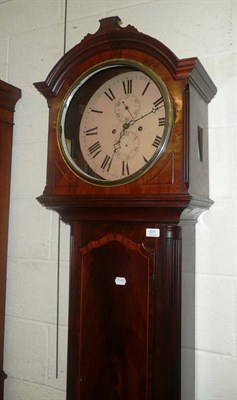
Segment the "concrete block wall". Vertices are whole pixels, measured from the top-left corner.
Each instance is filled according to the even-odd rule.
[[[22,89],[22,98],[16,105],[13,151],[9,242],[5,344],[5,370],[8,375],[5,386],[5,400],[65,400],[68,275],[69,228],[63,224],[61,242],[60,332],[59,343],[59,379],[55,379],[55,347],[57,236],[58,216],[37,204],[36,197],[42,193],[45,183],[46,171],[48,112],[46,101],[33,87],[33,82],[42,81],[63,53],[64,21],[64,0],[10,0],[0,3],[0,78]],[[237,196],[236,95],[237,89],[236,44],[237,8],[235,0],[216,1],[212,0],[188,1],[134,0],[68,0],[66,50],[78,43],[88,32],[93,33],[98,29],[100,18],[117,14],[125,25],[132,24],[143,32],[157,38],[171,49],[180,58],[198,56],[218,88],[218,93],[209,107],[210,196],[215,202],[212,208],[201,216],[197,225],[196,266],[196,400],[237,400],[237,283],[236,251],[237,235]]]

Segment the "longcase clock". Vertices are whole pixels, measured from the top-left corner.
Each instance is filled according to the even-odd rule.
[[[182,218],[195,224],[197,215],[212,205],[208,191],[208,133],[207,105],[216,93],[216,88],[197,58],[179,59],[161,42],[138,31],[133,26],[122,27],[118,16],[101,19],[99,30],[94,34],[88,34],[82,41],[63,56],[49,74],[45,82],[35,83],[36,88],[46,97],[49,108],[49,125],[47,183],[43,193],[38,199],[42,205],[59,213],[62,220],[71,225],[71,243],[69,309],[67,400],[119,399],[124,400],[181,400],[181,276],[182,256]]]
[[[8,224],[9,215],[10,193],[11,162],[12,154],[13,125],[15,105],[21,96],[21,90],[12,85],[0,80],[0,398],[3,399],[4,386],[4,382],[6,375],[3,369],[4,337],[5,307],[6,285],[7,263]]]

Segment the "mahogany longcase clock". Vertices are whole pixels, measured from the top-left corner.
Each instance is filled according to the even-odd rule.
[[[43,195],[38,198],[41,204],[59,213],[63,221],[71,225],[71,249],[70,272],[67,394],[67,400],[131,400],[180,400],[181,362],[181,253],[182,218],[192,220],[194,226],[197,215],[212,204],[208,194],[208,165],[207,106],[217,90],[197,58],[179,59],[165,46],[157,40],[139,32],[132,25],[122,28],[118,16],[100,20],[100,29],[94,34],[88,34],[82,41],[63,56],[49,74],[45,82],[35,83],[36,88],[46,97],[49,107],[49,125],[47,181]]]
[[[0,81],[0,399],[3,399],[4,386],[4,382],[6,375],[3,369],[4,337],[5,315],[6,278],[7,272],[7,254],[8,232],[9,206],[10,204],[10,189],[11,167],[13,133],[13,125],[15,105],[21,96],[21,90],[10,84],[1,80]]]

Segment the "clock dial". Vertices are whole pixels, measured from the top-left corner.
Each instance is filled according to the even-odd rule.
[[[120,68],[110,68],[97,73],[78,89],[77,87],[69,98],[62,112],[61,125],[61,141],[65,158],[76,173],[92,183],[105,185],[122,184],[135,179],[152,166],[162,152],[168,139],[169,132],[171,125],[171,103],[167,92],[159,81],[155,81],[143,71],[120,67]]]

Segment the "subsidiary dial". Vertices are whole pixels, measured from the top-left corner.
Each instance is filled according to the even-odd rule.
[[[125,131],[125,132],[120,139],[115,145],[116,152],[116,156],[125,161],[126,160],[130,160],[134,157],[136,156],[139,151],[140,142],[136,134],[130,131]]]
[[[123,96],[116,102],[115,109],[115,114],[117,119],[122,122],[128,122],[133,121],[138,117],[140,110],[140,102],[137,97],[131,94],[128,94]]]

